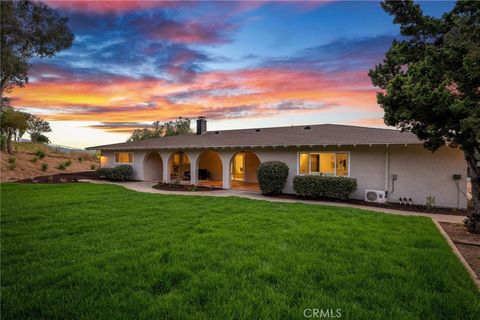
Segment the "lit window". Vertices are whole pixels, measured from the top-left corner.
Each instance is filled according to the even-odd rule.
[[[336,175],[339,176],[348,176],[348,154],[346,153],[339,153],[337,154],[336,155]]]
[[[133,163],[133,154],[130,152],[119,152],[115,153],[115,163],[124,163],[129,164]]]
[[[343,153],[329,152],[320,152],[316,153],[299,153],[298,164],[298,174],[318,174],[328,176],[349,176],[349,154],[344,152]]]
[[[335,154],[333,153],[321,153],[320,156],[320,172],[322,175],[333,176],[335,175]]]
[[[306,153],[303,153],[299,155],[299,173],[302,174],[308,174],[309,172],[309,159],[310,155]]]
[[[318,173],[320,168],[320,162],[319,164],[320,159],[319,154],[311,154],[310,157],[311,161],[310,172],[313,173]]]

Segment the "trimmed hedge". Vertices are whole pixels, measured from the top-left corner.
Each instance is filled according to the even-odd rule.
[[[125,181],[132,180],[133,178],[133,170],[132,166],[128,165],[120,165],[113,168],[98,168],[96,171],[97,175],[101,178],[110,180],[121,181]]]
[[[286,182],[288,175],[289,168],[285,163],[278,161],[267,161],[260,164],[257,170],[257,180],[258,180],[261,192],[264,195],[275,195],[280,194]]]
[[[307,175],[303,176],[296,176],[293,181],[293,186],[294,190],[298,195],[311,198],[320,198],[325,197],[330,198],[347,199],[351,193],[357,189],[357,182],[355,178],[339,177],[333,177],[314,175]]]

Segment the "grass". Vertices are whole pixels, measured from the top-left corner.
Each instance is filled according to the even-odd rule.
[[[298,204],[274,203],[242,199],[186,196],[166,196],[133,192],[117,186],[78,184],[39,185],[1,184],[1,200],[2,218],[1,241],[2,319],[36,318],[55,319],[75,318],[94,319],[304,319],[303,312],[306,308],[341,309],[343,319],[475,319],[479,312],[480,295],[467,273],[428,218],[386,215],[361,210]]]

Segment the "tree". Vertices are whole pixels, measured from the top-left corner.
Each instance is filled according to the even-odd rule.
[[[23,87],[25,83],[28,83],[28,60],[34,57],[53,57],[58,51],[71,47],[74,37],[67,25],[68,18],[59,16],[58,13],[43,3],[26,0],[19,1],[3,0],[0,3],[0,8],[1,22],[0,20],[1,51],[0,92],[3,98],[5,93],[10,92],[14,86],[18,86]]]
[[[52,131],[48,122],[45,120],[41,118],[34,115],[30,115],[27,121],[28,123],[28,127],[26,131],[26,132],[30,134],[31,140],[34,143],[38,142],[41,143],[45,143],[45,138],[49,139],[43,135],[43,133],[50,132]],[[37,140],[40,139],[41,141]]]
[[[39,133],[34,133],[36,134],[32,134],[31,137],[32,142],[37,143],[45,144],[49,144],[50,142],[50,141],[48,137],[44,135]]]
[[[28,128],[28,124],[27,120],[29,116],[28,114],[23,112],[17,111],[7,103],[6,98],[2,98],[2,104],[0,108],[0,120],[1,134],[5,137],[6,141],[6,147],[9,154],[13,154],[12,141],[14,135],[19,131],[24,131]]]
[[[377,94],[377,101],[384,110],[384,120],[387,125],[396,126],[404,131],[411,131],[424,141],[424,146],[433,152],[444,145],[460,148],[463,152],[470,172],[474,207],[465,222],[468,229],[475,232],[480,232],[480,140],[480,2],[472,1],[458,1],[451,12],[444,14],[440,19],[424,15],[419,5],[415,5],[412,1],[384,1],[381,5],[386,12],[394,17],[394,23],[399,24],[403,39],[394,41],[381,64],[377,65],[369,74],[373,84],[381,89]]]
[[[166,122],[162,124],[158,121],[155,121],[150,129],[146,128],[140,129],[135,129],[131,136],[127,141],[128,142],[138,141],[146,139],[177,135],[189,133],[191,132],[190,124],[192,119],[179,117],[178,119],[171,121]]]

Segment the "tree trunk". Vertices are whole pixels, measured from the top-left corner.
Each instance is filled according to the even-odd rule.
[[[12,141],[12,133],[10,129],[7,134],[7,151],[9,154],[13,154]]]
[[[469,168],[471,181],[473,206],[472,210],[469,214],[465,220],[465,225],[469,231],[476,233],[480,233],[480,168],[476,166],[478,161],[475,156],[475,152],[465,152],[465,157]]]

